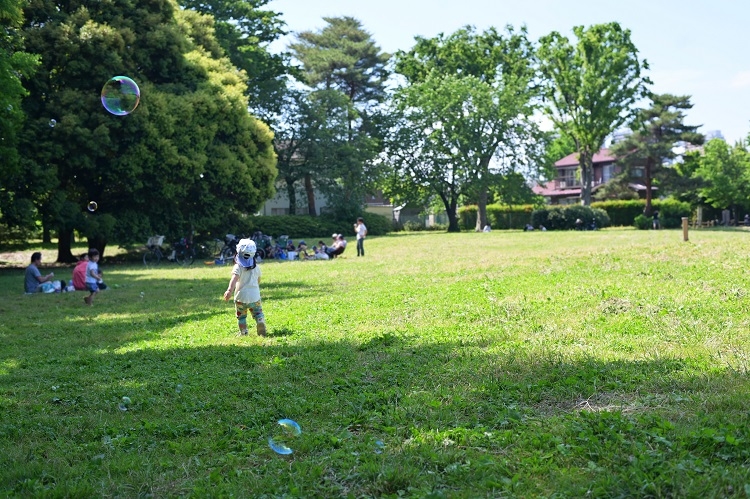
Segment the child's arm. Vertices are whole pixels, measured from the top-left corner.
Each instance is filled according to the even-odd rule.
[[[95,279],[100,280],[102,279],[101,274],[97,274],[94,270],[93,268],[89,271],[89,275]]]
[[[235,274],[233,274],[228,287],[224,294],[224,300],[227,301],[232,294],[235,288],[235,286],[239,278],[239,275]]]

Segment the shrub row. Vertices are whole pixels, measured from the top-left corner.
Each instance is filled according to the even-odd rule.
[[[487,206],[487,211],[488,221],[492,229],[522,229],[531,222],[531,215],[534,209],[533,205],[521,205],[513,206],[493,204]],[[459,226],[464,230],[474,230],[476,225],[478,207],[475,205],[461,206],[458,211],[459,221]]]
[[[577,205],[564,205],[548,206],[534,210],[532,214],[532,225],[537,229],[542,226],[549,230],[568,230],[578,228],[576,222],[579,218],[583,223],[583,227],[590,228],[594,223],[597,228],[603,228],[611,225],[609,217],[606,211],[598,208],[594,208],[575,204]]]
[[[591,204],[592,208],[597,208],[605,210],[609,216],[613,226],[638,226],[636,222],[636,217],[643,214],[645,206],[645,200],[612,200],[614,201],[595,202]],[[671,199],[653,200],[652,205],[654,209],[659,211],[659,217],[661,226],[665,228],[676,228],[681,226],[681,217],[691,217],[692,210],[689,203]],[[652,224],[649,220],[648,227]]]
[[[293,238],[308,237],[312,236],[330,238],[331,233],[341,233],[347,236],[354,236],[353,224],[356,220],[338,220],[324,216],[316,217],[301,215],[283,215],[279,216],[248,216],[235,219],[228,226],[230,232],[245,236],[249,236],[258,231],[271,236],[287,235]],[[363,217],[370,236],[383,235],[392,230],[392,221],[381,215],[366,212]],[[223,239],[223,234],[217,236]]]

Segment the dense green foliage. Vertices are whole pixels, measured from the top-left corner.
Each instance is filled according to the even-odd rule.
[[[0,495],[31,497],[555,497],[741,497],[750,479],[750,408],[748,371],[750,298],[743,246],[748,235],[739,231],[701,231],[684,244],[678,231],[607,230],[592,232],[402,234],[368,240],[366,258],[349,257],[327,262],[264,263],[261,288],[270,337],[236,337],[234,307],[220,298],[230,278],[227,266],[105,267],[105,278],[112,288],[96,297],[94,307],[84,307],[80,294],[22,296],[22,270],[0,273],[3,326],[0,358]],[[303,428],[290,456],[278,456],[269,449],[267,439],[280,418],[293,418]],[[132,400],[127,412],[117,409],[123,395]],[[69,277],[69,270],[54,268],[58,277]]]
[[[636,217],[645,213],[646,204],[646,200],[625,200],[619,201],[615,200],[611,201],[595,202],[591,204],[592,208],[596,208],[604,210],[608,214],[612,226],[629,226],[633,225]],[[692,209],[689,203],[673,199],[666,199],[664,200],[654,200],[652,203],[653,209],[659,211],[660,225],[664,228],[676,228],[681,226],[681,221],[682,217],[692,217]],[[651,218],[649,218],[649,227],[651,222]]]
[[[536,208],[531,215],[532,225],[536,228],[543,226],[548,230],[558,230],[589,229],[594,228],[599,229],[609,227],[611,223],[607,212],[599,208],[594,208],[576,204],[574,205],[562,205],[548,206],[541,208]],[[581,223],[576,223],[579,219]]]
[[[534,50],[524,28],[518,31],[509,26],[503,34],[492,28],[480,34],[468,26],[448,36],[440,35],[431,39],[418,38],[414,48],[397,56],[396,71],[407,80],[394,96],[399,119],[395,123],[388,149],[392,173],[386,190],[394,194],[410,194],[417,187],[423,191],[430,191],[442,201],[449,220],[448,231],[460,231],[456,209],[459,197],[467,196],[478,205],[477,229],[488,223],[486,207],[493,174],[513,172],[542,156],[535,147],[541,134],[532,116],[536,108],[537,88],[532,82],[536,76]]]
[[[697,169],[692,174],[702,180],[703,184],[698,191],[701,197],[705,199],[706,203],[716,208],[732,208],[737,212],[738,205],[746,205],[750,194],[750,154],[743,142],[731,146],[721,139],[713,139],[706,144],[703,154],[695,158],[697,162]]]
[[[23,40],[19,31],[23,21],[22,4],[21,0],[0,0],[0,176],[3,180],[0,184],[0,223],[11,228],[31,229],[34,223],[33,205],[29,200],[18,195],[8,179],[20,176],[19,156],[17,152],[18,136],[25,117],[21,106],[22,98],[28,94],[22,84],[22,78],[30,78],[38,63],[38,58],[23,51]]]
[[[98,3],[95,9],[73,4],[57,9],[47,0],[28,3],[25,35],[28,49],[43,55],[41,68],[29,83],[30,96],[24,104],[28,120],[23,132],[24,173],[11,181],[15,191],[35,203],[45,227],[53,226],[61,236],[59,260],[70,261],[70,236],[74,229],[81,230],[102,253],[108,240],[139,241],[156,232],[174,237],[220,225],[228,211],[253,212],[272,194],[276,171],[270,129],[248,114],[245,77],[222,56],[222,50],[213,35],[212,19],[180,8],[170,0],[138,1],[127,4]],[[128,74],[141,86],[141,105],[129,116],[112,116],[103,109],[98,96],[103,83],[116,74]],[[99,203],[95,214],[85,212],[89,200]]]

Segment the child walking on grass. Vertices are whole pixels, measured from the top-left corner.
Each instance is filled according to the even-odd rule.
[[[261,336],[266,336],[266,328],[265,319],[262,309],[259,285],[261,272],[255,261],[256,245],[252,239],[241,239],[237,245],[237,254],[235,258],[235,264],[232,270],[232,276],[227,289],[223,295],[226,302],[233,293],[239,329],[239,335],[248,335],[247,316],[249,311],[256,322],[257,334]]]

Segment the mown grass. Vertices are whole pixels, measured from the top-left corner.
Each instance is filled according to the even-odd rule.
[[[93,307],[84,307],[81,294],[22,296],[22,270],[0,274],[0,493],[8,495],[66,496],[407,497],[708,497],[745,496],[750,490],[749,358],[748,233],[696,230],[686,244],[678,231],[607,230],[595,232],[511,232],[397,235],[367,240],[367,258],[356,258],[353,246],[341,260],[263,264],[262,294],[271,337],[236,337],[232,305],[220,300],[229,278],[227,266],[104,267],[111,290],[99,294]],[[267,440],[279,418],[293,418],[303,429],[291,456],[279,456],[269,449]],[[123,395],[133,400],[127,413],[117,409]]]

